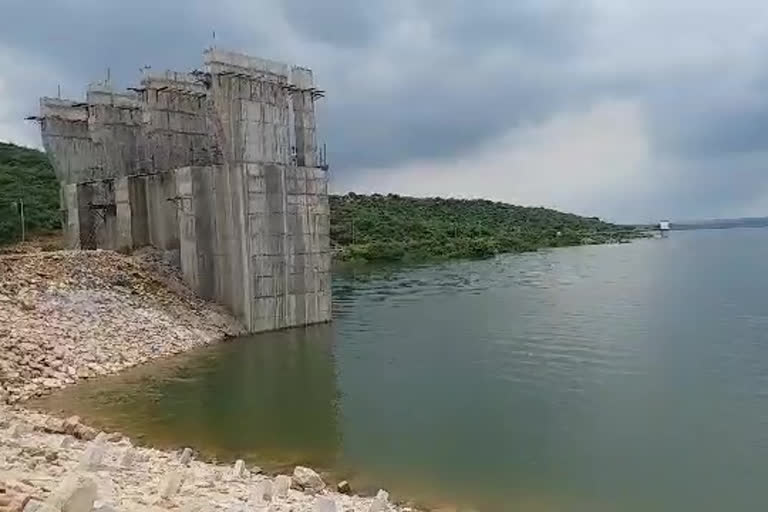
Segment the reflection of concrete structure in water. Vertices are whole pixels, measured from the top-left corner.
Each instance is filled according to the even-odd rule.
[[[67,242],[70,248],[129,250],[149,244],[177,255],[186,282],[203,296],[228,306],[253,332],[330,320],[330,228],[325,154],[316,145],[314,102],[324,93],[314,87],[311,70],[210,48],[204,54],[205,69],[191,73],[145,73],[141,85],[124,94],[114,93],[109,83],[90,86],[84,103],[48,97],[41,99],[40,121],[43,141],[61,185],[61,198]]]
[[[215,364],[229,366],[228,371],[210,371],[207,383],[200,384],[200,390],[213,386],[225,393],[235,390],[230,399],[231,414],[247,421],[250,428],[243,430],[240,420],[217,426],[231,439],[223,441],[217,436],[221,449],[230,451],[233,455],[238,452],[257,452],[277,465],[291,467],[298,463],[306,463],[318,469],[330,469],[338,458],[343,438],[340,412],[336,362],[333,351],[335,331],[333,325],[327,324],[260,335],[251,342],[243,343],[240,348],[232,347],[227,354],[228,359]],[[216,399],[211,393],[211,401]]]

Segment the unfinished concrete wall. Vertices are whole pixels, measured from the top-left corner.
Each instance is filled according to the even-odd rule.
[[[128,185],[129,202],[131,206],[131,248],[134,249],[150,245],[150,239],[149,232],[150,228],[149,221],[149,213],[147,201],[147,181],[145,176],[135,176],[127,179]]]
[[[62,201],[66,206],[67,225],[65,233],[68,247],[84,249],[106,249],[127,251],[149,245],[166,251],[179,250],[179,236],[178,203],[175,172],[154,175],[132,176],[114,179],[107,179],[74,184],[65,184],[62,188]]]
[[[218,195],[216,209],[224,214],[224,223],[217,223],[217,245],[225,248],[230,257],[226,262],[237,279],[217,281],[217,296],[230,296],[231,306],[253,331],[289,326],[285,319],[285,309],[266,311],[254,306],[258,302],[252,277],[253,253],[261,250],[254,247],[249,206],[251,202],[249,185],[250,179],[246,172],[249,164],[268,162],[283,168],[289,163],[290,151],[288,69],[286,65],[256,58],[212,50],[205,54],[206,68],[211,77],[210,97],[215,120],[215,139],[227,142],[221,146],[222,158],[222,171],[216,175],[216,188],[229,191],[227,200]],[[280,235],[267,233],[273,240],[263,242],[272,245],[275,255],[282,254],[284,245],[277,246],[275,242]],[[283,189],[282,184],[271,196],[275,204],[284,204]],[[272,221],[284,227],[283,207]],[[216,259],[214,274],[220,274],[219,264],[224,264],[225,259]],[[275,297],[275,301],[283,301],[285,294]],[[260,253],[267,261],[270,255]],[[263,321],[267,317],[273,319],[268,323]]]
[[[330,227],[326,169],[318,163],[314,103],[318,96],[310,70],[248,56],[211,49],[204,53],[204,70],[193,73],[147,73],[134,93],[118,94],[102,83],[90,87],[85,104],[45,98],[41,103],[41,122],[44,140],[62,184],[62,205],[68,216],[66,228],[71,247],[129,250],[148,245],[178,253],[184,280],[202,296],[225,304],[254,332],[330,320]]]
[[[253,332],[326,321],[330,319],[331,310],[329,230],[330,216],[327,194],[327,175],[322,169],[285,166],[277,164],[247,164],[247,174],[241,174],[242,167],[190,167],[176,170],[176,180],[179,199],[180,257],[182,271],[186,282],[204,297],[216,300],[228,306],[247,322]],[[242,194],[245,200],[241,203],[238,198]]]
[[[41,100],[39,118],[44,146],[49,154],[58,178],[64,184],[168,171],[190,164],[207,165],[215,162],[218,151],[210,134],[206,88],[194,75],[170,72],[159,75],[146,75],[137,93],[115,93],[110,85],[96,84],[89,86],[85,103],[46,97]]]
[[[185,282],[203,298],[212,299],[214,295],[212,268],[212,258],[213,252],[212,243],[213,233],[215,226],[209,207],[211,202],[207,194],[195,194],[193,180],[199,183],[205,179],[203,190],[212,193],[214,190],[210,182],[212,170],[204,167],[187,167],[176,170],[177,191],[179,198],[179,214],[180,264]]]
[[[65,205],[64,216],[64,230],[66,246],[73,249],[80,249],[80,232],[79,205],[77,189],[78,185],[74,183],[62,185],[60,192],[60,200],[62,205]]]
[[[239,168],[207,167],[196,166],[176,170],[176,179],[181,207],[179,211],[180,241],[180,258],[182,271],[186,282],[203,296],[226,305],[245,322],[249,324],[250,302],[250,285],[242,278],[247,269],[248,241],[246,235],[246,220],[243,203],[238,198],[244,195],[244,183]]]
[[[132,206],[130,200],[130,185],[128,176],[115,180],[115,203],[116,225],[116,231],[115,250],[126,252],[133,249],[132,222]]]
[[[57,177],[61,183],[77,183],[94,179],[101,171],[96,143],[92,140],[89,130],[89,117],[87,104],[83,103],[53,98],[41,98],[40,103],[40,117],[42,141],[45,149],[48,154]]]
[[[138,171],[145,173],[161,172],[192,165],[209,165],[215,163],[216,150],[208,126],[207,89],[198,76],[186,73],[167,72],[163,73],[146,73],[139,90],[142,106],[142,116],[143,126],[136,164]]]
[[[330,319],[330,276],[329,211],[326,173],[321,169],[269,164],[249,164],[248,169],[248,214],[250,229],[250,275],[253,285],[252,319],[254,330],[267,330],[296,325],[326,321]]]
[[[148,241],[150,245],[163,250],[169,250],[178,249],[179,245],[177,192],[175,172],[167,172],[137,177],[145,183],[145,190],[148,225]]]
[[[211,95],[221,126],[222,138],[232,142],[223,149],[224,165],[236,171],[233,176],[246,176],[248,235],[246,269],[250,286],[250,326],[255,332],[330,320],[330,263],[329,218],[326,171],[315,167],[316,145],[312,73],[304,68],[293,68],[273,62],[220,52],[211,52],[206,55],[206,66],[212,77]]]
[[[291,106],[293,121],[293,128],[295,135],[295,143],[296,165],[312,167],[317,165],[316,158],[317,149],[316,145],[314,100],[313,91],[313,79],[311,71],[303,68],[293,67],[291,71],[292,83],[296,88],[291,95]]]
[[[92,84],[87,93],[89,133],[94,145],[97,161],[94,166],[101,171],[95,179],[120,178],[135,174],[138,141],[141,129],[142,116],[140,103],[135,94],[121,94],[114,92],[110,85]]]

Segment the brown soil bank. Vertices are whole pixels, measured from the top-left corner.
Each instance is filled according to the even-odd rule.
[[[223,308],[197,298],[181,281],[173,269],[163,263],[157,253],[147,251],[130,257],[107,251],[58,251],[0,255],[0,402],[14,403],[73,383],[79,379],[113,373],[158,357],[179,353],[194,347],[244,333],[242,326]]]

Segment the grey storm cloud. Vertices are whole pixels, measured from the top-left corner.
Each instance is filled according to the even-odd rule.
[[[375,7],[370,9],[366,0],[328,0],[320,2],[308,2],[304,0],[284,0],[282,4],[283,12],[287,20],[309,40],[334,45],[340,47],[353,47],[367,46],[375,39],[379,30],[383,30],[386,25],[377,20]]]
[[[79,96],[88,82],[104,78],[107,67],[118,86],[131,86],[143,65],[184,70],[199,66],[200,50],[212,44],[309,66],[328,95],[320,106],[320,139],[328,144],[334,188],[480,196],[531,204],[540,204],[622,220],[649,220],[664,216],[768,215],[768,104],[767,95],[768,8],[758,1],[564,0],[223,0],[216,2],[181,0],[110,2],[91,0],[4,0],[0,28],[0,138],[39,146],[39,135],[21,119],[36,109],[37,96],[54,94],[58,84],[67,96]]]

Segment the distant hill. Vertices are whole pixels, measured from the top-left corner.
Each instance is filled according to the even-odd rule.
[[[24,204],[27,234],[34,235],[60,229],[61,223],[59,208],[59,200],[58,183],[46,154],[37,150],[0,142],[0,244],[18,241],[21,237],[21,227],[17,202],[21,199]]]
[[[531,251],[541,248],[616,242],[644,236],[644,232],[634,227],[611,224],[594,217],[589,218],[539,207],[525,207],[484,200],[403,197],[396,195],[360,195],[351,193],[343,196],[331,196],[331,239],[336,251],[337,258],[345,260],[409,260],[414,261],[436,259],[485,257],[497,253]]]
[[[529,251],[541,248],[626,241],[643,235],[643,231],[634,227],[606,223],[595,217],[584,217],[543,208],[525,207],[484,200],[471,200],[403,197],[396,195],[359,195],[351,193],[343,196],[331,196],[331,241],[338,259],[364,261],[418,261],[439,259],[484,257],[498,253]],[[18,209],[15,205],[20,198],[24,200],[27,232],[30,236],[59,230],[61,226],[58,184],[46,155],[37,150],[0,142],[0,245],[18,241],[21,235]]]
[[[674,230],[716,229],[723,229],[749,227],[768,227],[768,217],[745,217],[747,218],[724,219],[715,219],[696,221],[672,222],[669,227]]]

